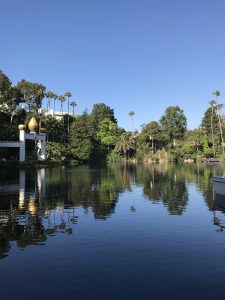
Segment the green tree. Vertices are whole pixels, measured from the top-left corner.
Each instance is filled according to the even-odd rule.
[[[139,136],[139,140],[142,144],[144,142],[151,143],[151,146],[153,150],[156,144],[157,146],[160,142],[161,136],[161,131],[160,126],[157,121],[153,121],[144,126]]]
[[[216,103],[216,112],[218,117],[219,123],[220,132],[221,140],[222,151],[224,155],[224,142],[223,131],[221,118],[220,111],[224,106],[225,105]]]
[[[47,116],[44,121],[44,125],[46,129],[47,139],[49,141],[55,142],[59,143],[63,141],[64,134],[64,130],[63,123],[62,119],[57,119],[53,117]]]
[[[201,127],[206,130],[206,134],[208,137],[209,141],[211,144],[212,145],[214,144],[219,145],[220,143],[220,133],[218,115],[216,114],[215,107],[209,107],[204,114],[203,119],[202,117]],[[214,152],[215,152],[214,148],[213,151]],[[214,103],[213,101],[212,104]]]
[[[69,133],[70,121],[69,115],[70,103],[70,98],[72,95],[68,90],[65,94],[65,97],[67,97],[67,107],[68,105],[67,110],[68,115],[67,120],[68,124],[67,128],[67,132]]]
[[[22,79],[17,85],[17,87],[21,94],[22,94],[25,101],[28,107],[29,112],[32,112],[37,114],[38,116],[42,106],[42,101],[45,96],[45,92],[46,88],[44,85],[37,83],[33,83]]]
[[[215,110],[214,108],[216,104],[215,100],[211,100],[209,103],[211,106],[211,115],[210,119],[211,129],[212,141],[213,147],[214,157],[215,155],[215,148],[214,135],[214,131],[213,120],[213,116],[215,113],[216,108]]]
[[[47,159],[53,161],[57,161],[57,162],[61,161],[65,161],[66,157],[66,151],[65,146],[60,143],[52,142],[47,142],[46,147]]]
[[[50,91],[49,90],[46,94],[47,100],[47,111],[49,114],[50,111],[50,109],[51,99],[55,98],[54,97],[54,93]]]
[[[115,150],[116,152],[121,153],[127,158],[128,158],[134,155],[136,150],[136,146],[137,140],[136,136],[133,133],[129,132],[125,132],[123,133],[122,133],[118,140],[117,145],[116,143]]]
[[[65,102],[65,96],[61,95],[60,95],[58,98],[60,102],[61,112],[60,110],[62,117],[63,119],[63,102]]]
[[[70,103],[70,107],[71,105],[73,110],[73,116],[74,114],[74,110],[77,105],[75,101],[73,101]]]
[[[53,117],[55,117],[55,104],[57,99],[59,99],[59,96],[58,95],[54,93],[53,96]]]
[[[187,124],[187,120],[183,112],[183,110],[181,110],[179,106],[171,106],[166,109],[165,114],[161,117],[160,121],[164,134],[168,136],[169,140],[173,142],[173,146],[175,147],[176,145],[176,140],[179,139],[183,139],[184,135],[186,131]]]
[[[134,111],[130,111],[128,114],[130,116],[131,116],[132,123],[133,133],[135,129],[134,128],[134,118],[135,112]]]
[[[103,103],[97,103],[99,104],[94,104],[91,114],[91,119],[95,129],[96,131],[98,127],[98,125],[103,119],[107,119],[106,118],[115,123],[117,123],[117,121],[115,118],[114,114],[114,110],[110,108],[110,107]]]
[[[203,151],[203,148],[205,140],[206,131],[204,129],[200,128],[197,129],[191,130],[190,130],[185,133],[185,143],[189,143],[193,145],[194,145],[194,151],[195,153],[199,153],[199,152]]]
[[[89,115],[85,112],[81,115],[81,116],[77,117],[72,124],[69,136],[70,142],[70,150],[75,159],[86,161],[90,159],[93,148],[94,129]]]
[[[118,133],[119,133],[117,125],[113,122],[106,118],[99,122],[97,136],[100,140],[102,144],[107,146],[110,147],[114,146],[116,143],[118,139]]]
[[[2,70],[0,70],[0,99],[3,99],[4,95],[5,92],[6,94],[9,88],[10,88],[12,83],[11,82],[9,78],[4,74]]]
[[[224,105],[222,104],[218,104],[218,98],[220,95],[220,91],[216,90],[218,91],[213,92],[213,96],[214,94],[216,98],[215,103],[215,107],[218,118],[219,124],[220,133],[221,141],[222,151],[224,155],[224,141],[223,134],[222,125],[220,113],[219,113],[221,109],[222,109]]]
[[[1,111],[10,117],[10,125],[12,125],[13,118],[19,110],[19,104],[23,101],[22,96],[17,88],[12,86],[12,84],[8,77],[0,70],[0,101]]]
[[[70,103],[70,99],[72,95],[69,91],[67,91],[64,96],[67,98],[67,111],[68,109],[67,113],[69,114]]]

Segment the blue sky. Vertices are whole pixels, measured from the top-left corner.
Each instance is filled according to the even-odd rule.
[[[140,124],[159,119],[169,105],[178,105],[183,109],[188,121],[188,128],[192,129],[198,126],[212,96],[213,90],[221,90],[220,102],[224,104],[225,94],[224,82],[225,76],[225,0],[219,0],[35,0],[0,0],[0,67],[15,84],[22,78],[35,82],[39,82],[58,94],[62,94],[68,90],[72,92],[73,98],[77,103],[76,111],[81,114],[86,107],[90,113],[94,103],[103,102],[113,108],[119,125],[129,130],[132,128],[131,119],[128,115],[128,111],[135,110],[135,127],[140,130]]]

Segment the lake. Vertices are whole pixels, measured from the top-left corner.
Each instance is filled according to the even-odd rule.
[[[0,169],[0,282],[1,300],[20,298],[25,299],[61,299],[67,297],[74,299],[155,299],[209,299],[225,297],[225,213],[225,198],[215,194],[211,179],[212,175],[225,175],[225,167],[221,165],[190,164],[184,165],[125,165],[115,164],[104,168],[83,166],[75,168],[63,167],[40,169]]]

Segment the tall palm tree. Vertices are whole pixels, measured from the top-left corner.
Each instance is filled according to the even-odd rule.
[[[58,98],[61,104],[61,114],[63,122],[63,129],[64,127],[64,123],[63,108],[63,103],[65,100],[65,96],[61,95],[58,97]]]
[[[68,114],[68,119],[67,117],[68,125],[67,130],[69,134],[69,114],[70,102],[70,98],[72,95],[68,90],[65,94],[65,97],[67,97],[68,111],[67,110]]]
[[[68,115],[69,113],[70,99],[70,97],[73,95],[68,91],[67,91],[64,96],[67,97],[68,106],[67,104],[68,111]]]
[[[211,133],[212,137],[213,149],[214,157],[215,155],[215,150],[214,135],[213,120],[214,110],[215,104],[216,106],[216,102],[215,100],[211,100],[209,103],[211,106]]]
[[[223,132],[222,128],[221,117],[219,113],[219,110],[221,110],[223,106],[223,104],[218,104],[218,98],[220,95],[220,91],[216,90],[217,91],[213,92],[213,94],[216,98],[215,103],[216,108],[216,112],[218,117],[220,132],[221,139],[222,151],[224,155],[224,143]]]
[[[55,115],[55,103],[56,101],[59,97],[57,94],[53,94],[53,118]]]
[[[61,108],[61,112],[60,110],[62,117],[63,115],[63,102],[65,101],[65,97],[66,96],[60,95],[58,98],[61,104],[60,103]]]
[[[61,140],[64,144],[65,138],[65,133],[64,122],[63,107],[63,102],[65,101],[65,97],[66,96],[60,95],[58,98],[61,104],[61,113],[63,124],[63,137],[62,135]]]
[[[50,91],[49,90],[46,94],[47,100],[48,98],[47,103],[47,113],[51,112],[50,111],[50,104],[51,100],[54,96],[54,93]]]
[[[70,104],[70,107],[71,105],[73,110],[73,114],[74,116],[74,112],[75,106],[77,106],[76,102],[74,101],[73,100]]]
[[[134,132],[134,118],[135,112],[131,111],[128,113],[129,117],[130,115],[132,120],[133,134]]]

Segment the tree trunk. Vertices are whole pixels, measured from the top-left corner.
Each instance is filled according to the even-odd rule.
[[[69,119],[70,121],[69,114],[69,105],[70,103],[68,98],[68,127],[67,130],[69,135]]]
[[[219,122],[220,132],[221,137],[222,151],[224,155],[224,141],[223,137],[222,126],[220,116],[218,112],[218,106],[217,108],[217,114]]]
[[[134,135],[134,119],[132,115],[132,121],[133,133]]]
[[[213,109],[212,107],[211,120],[211,130],[212,136],[213,150],[214,155],[215,157],[215,152],[214,137],[213,122]]]
[[[53,118],[55,115],[55,100],[54,98],[53,111]]]

